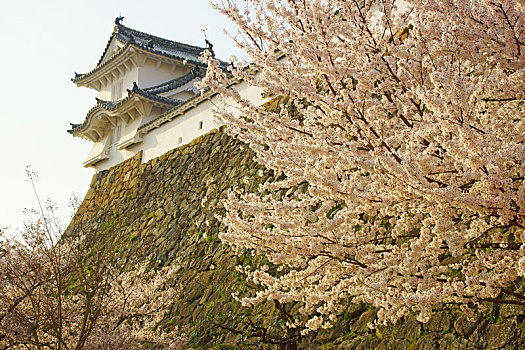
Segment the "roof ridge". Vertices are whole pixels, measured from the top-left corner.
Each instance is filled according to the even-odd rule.
[[[113,31],[110,36],[102,54],[95,67],[90,72],[92,72],[101,67],[115,55],[121,51],[127,44],[134,45],[148,51],[166,56],[183,60],[187,60],[196,65],[203,65],[199,60],[199,55],[207,48],[163,38],[152,34],[147,33],[125,26],[120,23],[123,18],[117,17]],[[104,59],[108,53],[114,38],[125,45],[112,55],[108,57],[105,62]],[[75,74],[75,78],[71,79],[74,81],[90,73],[84,74]]]
[[[179,87],[189,82],[195,78],[200,77],[202,78],[203,74],[202,70],[197,68],[197,66],[186,74],[159,84],[145,88],[142,88],[142,90],[150,93],[157,94],[169,91]],[[160,91],[154,91],[158,89]]]
[[[128,30],[133,34],[135,34],[139,36],[143,36],[148,37],[167,44],[176,44],[183,47],[200,52],[206,49],[206,47],[202,47],[181,42],[169,39],[164,38],[151,34],[132,28],[123,25],[119,23],[117,23],[114,30],[113,34],[117,34],[120,33],[120,29]]]
[[[97,97],[95,97],[96,103],[88,112],[86,117],[83,123],[78,124],[74,123],[70,123],[71,129],[67,131],[70,133],[76,132],[85,127],[90,120],[90,116],[96,109],[101,108],[107,111],[112,111],[116,109],[125,103],[130,100],[133,94],[137,94],[153,101],[156,101],[173,107],[166,107],[167,111],[171,110],[175,107],[183,103],[183,101],[176,99],[169,98],[152,94],[139,88],[134,81],[134,85],[132,89],[127,89],[128,94],[129,95],[119,100],[113,101],[108,101],[100,99]]]
[[[182,103],[182,101],[177,99],[174,99],[162,96],[159,96],[153,93],[146,91],[143,89],[139,88],[135,81],[134,83],[133,81],[133,87],[130,91],[129,89],[128,92],[136,93],[152,100],[154,100],[162,103],[167,104],[174,106],[176,106]]]

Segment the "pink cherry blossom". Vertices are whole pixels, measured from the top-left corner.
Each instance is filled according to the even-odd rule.
[[[305,326],[312,331],[326,326],[344,300],[369,303],[379,309],[377,323],[394,322],[410,312],[417,312],[419,321],[428,321],[436,303],[460,304],[469,314],[489,302],[508,302],[525,306],[525,296],[512,292],[512,282],[525,275],[525,13],[525,1],[460,0],[456,1],[428,0],[415,1],[369,0],[256,0],[224,1],[216,8],[240,28],[235,43],[247,53],[251,65],[234,59],[230,77],[209,54],[202,57],[210,65],[203,83],[221,95],[224,104],[215,113],[227,127],[227,132],[246,143],[256,154],[256,160],[286,178],[265,183],[257,194],[232,190],[224,204],[227,212],[222,219],[229,229],[219,237],[240,253],[247,249],[267,256],[271,263],[287,267],[278,275],[265,270],[244,270],[247,277],[264,288],[254,297],[242,299],[245,304],[255,305],[265,300],[302,301],[301,313],[310,317]],[[290,97],[290,103],[277,111],[253,104],[230,84],[241,79],[276,96]],[[287,196],[274,194],[280,189],[293,188],[307,182],[307,191]]]

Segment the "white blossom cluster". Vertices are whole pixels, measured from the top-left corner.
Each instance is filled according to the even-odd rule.
[[[22,241],[7,237],[0,229],[0,349],[84,349],[88,350],[107,349],[141,349],[156,346],[173,350],[185,348],[187,338],[175,329],[164,330],[160,325],[168,311],[167,306],[177,294],[177,289],[169,286],[178,267],[172,266],[157,270],[149,268],[145,260],[134,267],[127,266],[126,261],[116,251],[116,246],[102,246],[98,237],[94,240],[81,236],[77,238],[65,236],[61,237],[50,234],[48,223],[39,220],[28,227]]]
[[[525,275],[525,2],[521,0],[427,0],[402,2],[389,0],[260,0],[226,1],[216,8],[238,25],[237,43],[249,56],[257,74],[233,58],[232,75],[275,95],[289,97],[291,103],[277,111],[255,105],[241,96],[210,54],[202,56],[210,66],[203,83],[221,95],[225,106],[216,112],[228,132],[248,144],[255,151],[257,161],[285,176],[284,180],[264,184],[258,193],[231,192],[225,204],[227,230],[220,238],[238,251],[251,249],[286,269],[275,275],[264,269],[244,271],[249,279],[265,287],[255,297],[242,300],[246,304],[257,304],[268,299],[282,302],[301,301],[301,313],[311,316],[305,326],[311,330],[327,327],[341,309],[341,299],[370,303],[379,309],[377,323],[393,322],[410,312],[417,312],[419,321],[427,322],[436,303],[460,304],[470,314],[486,302],[507,302],[525,306],[525,297],[512,290],[512,282]],[[308,192],[275,198],[274,191],[293,187],[307,182]]]

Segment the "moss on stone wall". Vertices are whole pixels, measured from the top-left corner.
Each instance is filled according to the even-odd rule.
[[[256,175],[263,167],[253,162],[253,152],[220,131],[212,131],[189,144],[171,151],[145,164],[141,164],[141,154],[93,177],[91,187],[68,229],[70,235],[79,230],[90,232],[106,231],[107,239],[115,239],[126,243],[121,250],[122,255],[147,256],[153,254],[159,265],[176,263],[180,268],[176,280],[181,289],[180,296],[173,303],[170,318],[165,321],[166,328],[177,324],[192,336],[191,346],[195,348],[250,348],[242,343],[242,336],[220,328],[218,324],[235,326],[244,319],[261,320],[262,324],[279,323],[275,306],[269,303],[255,310],[245,309],[231,299],[231,290],[246,287],[242,277],[233,269],[236,265],[246,263],[247,258],[234,255],[230,248],[220,243],[217,237],[219,231],[224,229],[214,217],[214,212],[221,212],[219,202],[231,187],[244,187],[250,191],[264,179]],[[310,336],[299,343],[299,348],[358,349],[510,349],[525,348],[524,310],[507,306],[492,308],[485,318],[481,317],[475,322],[468,321],[459,311],[452,309],[436,313],[429,323],[422,325],[411,316],[394,325],[371,330],[366,326],[375,316],[375,311],[363,305],[350,305],[340,318],[340,322],[333,328]],[[247,186],[242,180],[247,175],[251,180]],[[206,206],[200,205],[203,197],[209,199]],[[264,178],[269,178],[272,174],[266,170]],[[261,348],[273,348],[269,345]]]
[[[229,188],[239,186],[250,188],[241,181],[246,176],[260,179],[256,174],[262,167],[254,162],[251,151],[220,131],[213,131],[188,144],[141,165],[141,153],[109,170],[94,175],[90,188],[67,230],[69,234],[82,230],[90,232],[104,231],[110,238],[126,244],[121,249],[121,254],[147,257],[153,254],[159,265],[174,264],[180,266],[176,281],[181,288],[180,297],[172,304],[171,318],[165,323],[182,327],[193,336],[193,345],[205,347],[228,340],[235,345],[238,336],[232,336],[224,332],[211,332],[207,319],[212,315],[227,315],[240,307],[231,299],[231,290],[241,277],[233,268],[242,261],[228,247],[220,243],[217,236],[221,228],[213,213],[220,212],[219,200],[225,197]],[[204,207],[201,202],[204,197],[209,199]],[[259,184],[253,181],[251,187]]]

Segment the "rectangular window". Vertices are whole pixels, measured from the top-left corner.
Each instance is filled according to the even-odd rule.
[[[178,142],[178,144],[181,144],[183,140],[182,137],[179,137]]]
[[[199,124],[199,130],[203,129],[203,121],[200,121]]]

